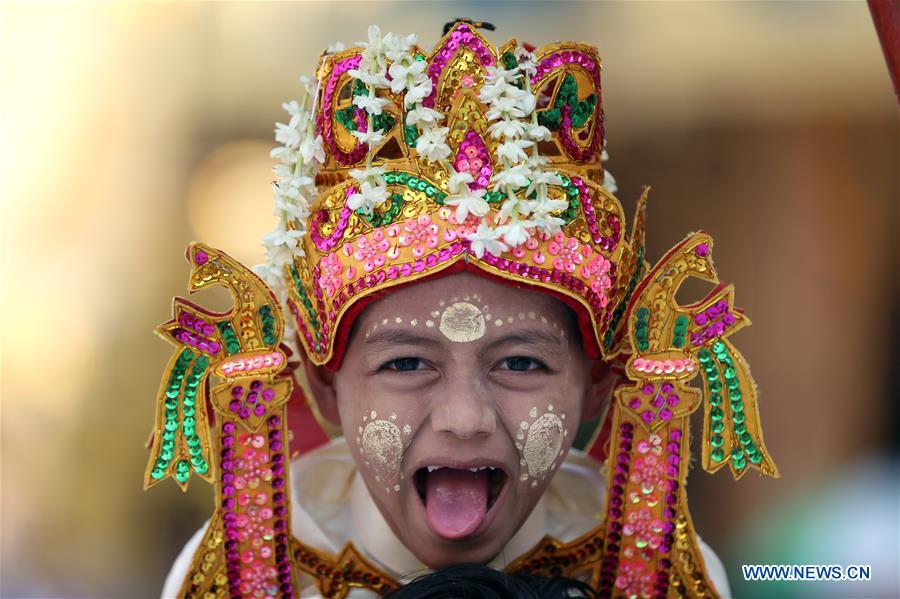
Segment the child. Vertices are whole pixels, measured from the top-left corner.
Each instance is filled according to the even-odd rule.
[[[611,178],[601,165],[603,138],[597,51],[578,44],[557,44],[534,52],[511,42],[495,50],[470,22],[457,22],[428,56],[408,39],[371,28],[367,45],[323,56],[312,101],[285,105],[293,119],[279,128],[277,207],[283,225],[266,238],[271,263],[259,271],[286,307],[306,355],[300,374],[321,417],[340,426],[344,435],[306,454],[285,470],[281,419],[289,391],[278,346],[281,318],[260,281],[222,253],[195,244],[187,254],[194,267],[192,287],[218,282],[231,286],[238,306],[226,318],[177,302],[176,320],[163,330],[211,359],[198,365],[191,351],[170,363],[169,404],[184,378],[197,389],[209,366],[226,381],[211,392],[220,439],[214,453],[203,411],[190,410],[187,440],[176,439],[178,412],[160,409],[147,486],[172,474],[184,487],[191,471],[213,480],[204,456],[219,456],[215,518],[188,543],[168,577],[163,596],[230,595],[372,596],[393,590],[418,571],[471,561],[514,572],[581,578],[603,595],[729,594],[722,565],[692,531],[684,490],[689,456],[686,418],[700,406],[700,392],[686,385],[702,368],[709,406],[704,429],[703,466],[713,472],[727,463],[737,477],[750,468],[777,475],[763,445],[750,370],[726,337],[748,322],[733,305],[731,287],[719,286],[694,306],[679,307],[673,296],[687,275],[715,281],[709,236],[692,234],[647,273],[643,257],[643,197],[629,237]],[[572,449],[580,422],[605,422],[583,452]],[[172,458],[175,445],[192,450],[190,461]],[[310,439],[308,426],[294,440]]]

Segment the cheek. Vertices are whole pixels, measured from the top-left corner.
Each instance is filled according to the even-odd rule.
[[[510,428],[513,432],[515,445],[520,457],[520,468],[519,483],[526,487],[536,487],[549,478],[562,462],[574,438],[574,427],[580,413],[580,398],[570,393],[568,388],[561,392],[551,393],[539,400],[531,399],[531,406],[525,414],[520,413]]]
[[[375,490],[390,493],[399,492],[402,478],[401,468],[404,454],[415,432],[411,424],[395,412],[380,410],[370,410],[359,416],[359,412],[355,412],[356,420],[344,420],[344,422],[354,422],[355,430],[344,429],[345,435],[354,447],[357,454],[357,464],[366,476],[368,482]],[[370,405],[380,405],[379,401],[369,401]]]

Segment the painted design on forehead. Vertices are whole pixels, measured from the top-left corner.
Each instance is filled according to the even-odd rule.
[[[399,481],[402,477],[400,470],[404,448],[403,435],[409,436],[413,431],[408,424],[403,426],[401,436],[401,429],[396,422],[398,417],[396,413],[392,413],[388,419],[379,419],[377,412],[373,410],[362,418],[364,425],[359,427],[356,441],[364,457],[364,464],[374,472],[375,482],[386,485],[385,490],[399,492]]]
[[[544,324],[548,324],[558,331],[565,340],[566,336],[565,329],[556,322],[534,311],[519,312],[515,315],[493,318],[487,304],[479,306],[481,298],[478,293],[439,301],[439,309],[429,311],[429,317],[423,321],[418,318],[405,319],[400,316],[385,318],[375,323],[366,332],[364,337],[369,338],[374,331],[391,323],[402,324],[407,321],[414,328],[423,323],[426,328],[433,328],[436,324],[443,335],[450,341],[463,343],[477,340],[484,336],[487,326],[492,325],[498,328],[515,322],[517,318],[521,321],[528,320],[539,321]]]
[[[477,340],[484,336],[486,328],[485,316],[480,308],[469,302],[454,302],[443,310],[440,316],[439,329],[448,340],[455,342],[468,342]]]
[[[520,482],[527,483],[530,479],[532,487],[536,487],[540,481],[557,468],[562,462],[564,440],[570,435],[570,430],[563,425],[566,418],[566,413],[556,413],[553,405],[549,403],[545,413],[539,416],[537,407],[532,407],[529,412],[529,417],[533,422],[524,421],[520,422],[515,445],[520,454],[520,464],[523,468],[523,472],[520,477]]]

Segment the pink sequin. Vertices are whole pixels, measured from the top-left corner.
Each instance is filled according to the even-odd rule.
[[[364,236],[359,237],[356,242],[353,257],[357,260],[363,263],[366,272],[370,272],[376,268],[384,265],[385,261],[385,253],[388,249],[390,244],[384,236],[384,231],[377,229],[370,234],[371,238]]]
[[[439,243],[438,233],[439,229],[437,225],[433,223],[429,215],[420,215],[415,219],[408,222],[403,225],[404,232],[398,237],[398,242],[402,247],[412,246],[412,253],[414,257],[419,258],[425,254],[427,248],[436,248]]]
[[[454,162],[454,167],[457,172],[469,172],[474,180],[467,185],[473,190],[487,188],[491,176],[493,172],[490,154],[481,136],[475,130],[469,130],[461,143]]]
[[[570,273],[574,273],[576,269],[584,260],[584,256],[581,251],[581,245],[578,240],[572,237],[567,237],[561,232],[555,234],[548,246],[548,252],[555,257],[552,263],[556,269]]]
[[[341,274],[343,267],[336,253],[325,255],[320,262],[320,283],[328,297],[334,296],[342,283],[341,278]]]
[[[634,597],[653,597],[653,581],[654,575],[647,562],[640,560],[622,560],[619,564],[618,570],[615,581],[615,586],[624,591],[625,596]]]

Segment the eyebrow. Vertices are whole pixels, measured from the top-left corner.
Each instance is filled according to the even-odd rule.
[[[562,338],[555,334],[543,329],[531,327],[511,333],[493,341],[483,349],[483,354],[496,347],[506,344],[520,343],[524,345],[530,345],[543,346],[550,350],[562,350],[565,344]]]
[[[434,346],[439,345],[439,341],[431,337],[416,334],[408,331],[396,330],[385,330],[372,333],[365,339],[365,345],[395,345],[399,344],[414,345],[425,345]]]
[[[493,341],[483,348],[479,353],[484,354],[499,346],[518,343],[524,345],[545,347],[548,351],[563,350],[565,343],[562,338],[555,334],[540,328],[530,327],[503,336]],[[382,330],[370,334],[365,340],[366,346],[377,347],[389,347],[395,345],[418,345],[435,347],[441,345],[441,341],[430,336],[426,336],[403,330]]]

